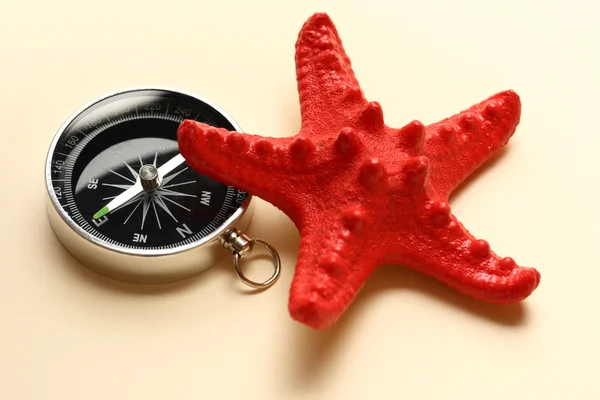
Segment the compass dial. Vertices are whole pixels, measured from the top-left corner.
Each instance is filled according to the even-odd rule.
[[[52,145],[47,164],[46,179],[53,202],[71,226],[97,243],[126,252],[167,251],[194,244],[211,234],[237,215],[248,197],[247,193],[207,178],[188,167],[178,150],[177,131],[179,124],[185,119],[192,119],[231,130],[239,130],[235,123],[214,105],[192,95],[164,89],[141,89],[122,92],[105,97],[80,111],[64,125]],[[144,188],[128,198],[116,209],[99,213],[113,200],[141,181],[145,182]],[[161,166],[168,165],[161,177]]]

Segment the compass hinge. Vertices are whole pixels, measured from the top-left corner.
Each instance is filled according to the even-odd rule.
[[[219,239],[224,248],[228,250],[238,254],[243,257],[251,253],[253,249],[254,244],[253,240],[235,228],[230,228]]]

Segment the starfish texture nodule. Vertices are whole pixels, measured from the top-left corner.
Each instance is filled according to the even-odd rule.
[[[511,258],[496,255],[485,240],[474,238],[451,212],[447,198],[456,187],[507,143],[519,123],[521,108],[519,96],[513,91],[501,92],[453,116],[427,126],[415,120],[398,129],[385,126],[381,104],[366,99],[357,81],[335,26],[327,14],[317,12],[305,22],[298,36],[295,56],[302,125],[300,131],[292,137],[274,138],[226,130],[191,120],[182,121],[178,131],[179,148],[190,167],[211,178],[244,190],[276,206],[295,223],[301,237],[296,268],[290,290],[288,309],[292,318],[315,329],[325,329],[336,323],[377,266],[393,264],[404,266],[428,275],[473,298],[499,304],[518,302],[528,297],[539,286],[540,274],[536,269],[520,266]]]

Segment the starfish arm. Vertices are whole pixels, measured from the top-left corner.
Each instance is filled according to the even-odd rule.
[[[299,134],[285,138],[272,138],[230,131],[189,120],[182,122],[178,130],[179,151],[191,168],[212,179],[248,192],[279,208],[296,224],[301,238],[297,264],[289,294],[289,312],[293,319],[315,329],[324,329],[336,324],[378,265],[400,264],[430,276],[467,295],[484,301],[503,304],[521,301],[529,296],[541,282],[538,270],[519,266],[510,256],[502,258],[492,252],[488,243],[471,235],[450,212],[448,197],[456,187],[506,145],[520,121],[521,106],[519,96],[513,91],[501,92],[455,115],[428,126],[415,119],[399,129],[386,126],[380,103],[366,100],[334,24],[325,13],[316,13],[305,22],[297,38],[295,58],[302,126]]]
[[[288,307],[291,317],[297,321],[316,329],[325,329],[335,324],[357,294],[375,268],[374,259],[370,254],[369,246],[364,246],[358,235],[352,233],[366,228],[360,220],[352,220],[353,216],[352,211],[346,216],[345,227],[327,227],[320,228],[318,224],[307,224],[305,229],[301,229],[301,239],[296,268],[290,291],[289,303]],[[353,215],[360,216],[360,209]],[[365,232],[360,236],[368,236]]]
[[[260,136],[214,127],[203,123],[191,120],[185,120],[180,125],[178,131],[179,151],[191,168],[213,180],[232,186],[257,196],[277,206],[286,204],[291,199],[286,187],[279,180],[285,178],[291,140],[287,138],[264,138]],[[277,170],[277,174],[272,174],[273,170]]]
[[[336,28],[329,16],[323,13],[316,13],[306,21],[300,31],[295,47],[296,73],[300,104],[303,131],[317,133],[325,130],[338,130],[344,126],[344,121],[348,119],[367,104],[352,67]]]
[[[430,183],[440,197],[447,198],[458,185],[497,152],[504,147],[511,137],[520,121],[521,103],[518,95],[512,91],[504,91],[488,98],[464,111],[427,127],[423,147],[423,152],[431,161]]]
[[[428,220],[412,233],[413,240],[404,239],[388,244],[388,253],[393,255],[386,261],[406,266],[430,276],[467,295],[490,303],[505,304],[521,301],[529,296],[537,287],[540,281],[540,273],[534,268],[520,266],[510,257],[501,258],[492,251],[485,240],[477,239],[465,229],[461,223],[450,213],[448,203],[440,201],[432,201],[423,215]],[[399,248],[406,247],[405,243],[411,243],[413,247],[399,251]]]

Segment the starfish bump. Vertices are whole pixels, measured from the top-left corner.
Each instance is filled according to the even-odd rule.
[[[457,186],[506,144],[515,131],[520,119],[520,98],[512,91],[501,92],[451,117],[427,126],[416,120],[398,129],[386,126],[381,104],[366,99],[357,81],[335,26],[326,14],[318,13],[307,19],[300,32],[296,44],[297,79],[302,123],[300,131],[292,137],[270,138],[218,129],[199,122],[186,120],[179,126],[178,137],[181,153],[192,168],[214,179],[247,191],[271,203],[287,214],[299,229],[301,242],[288,305],[292,318],[316,329],[324,329],[334,324],[348,307],[373,271],[380,265],[397,264],[422,272],[469,296],[488,302],[504,304],[521,301],[530,295],[539,284],[540,274],[536,269],[520,266],[511,258],[496,255],[485,240],[476,238],[453,216],[447,198]]]

